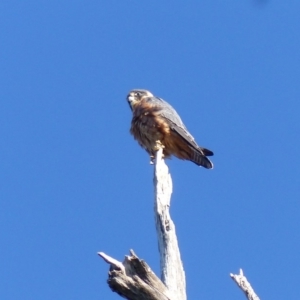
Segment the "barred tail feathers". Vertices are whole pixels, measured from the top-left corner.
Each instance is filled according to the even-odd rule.
[[[191,147],[189,148],[193,151],[191,151],[191,155],[190,160],[196,164],[196,165],[201,166],[208,169],[212,169],[213,167],[213,163],[204,155],[213,155],[213,153],[212,152],[208,150],[210,152],[202,151],[208,149],[200,148],[201,149],[200,151]]]

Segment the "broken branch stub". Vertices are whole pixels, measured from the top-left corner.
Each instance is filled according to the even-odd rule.
[[[131,300],[171,300],[168,296],[168,291],[164,284],[160,280],[153,272],[147,264],[147,263],[137,257],[132,249],[129,256],[125,256],[123,263],[117,261],[100,251],[98,255],[103,258],[106,262],[110,264],[109,276],[107,281],[110,288],[124,298]]]
[[[256,294],[250,283],[248,281],[246,277],[244,276],[243,271],[241,268],[239,274],[234,274],[230,273],[230,276],[237,284],[244,293],[248,300],[260,300],[258,296]]]

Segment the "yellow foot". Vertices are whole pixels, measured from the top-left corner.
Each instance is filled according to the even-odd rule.
[[[154,150],[157,151],[162,148],[163,150],[165,147],[161,142],[160,140],[157,140],[155,146],[154,145]]]

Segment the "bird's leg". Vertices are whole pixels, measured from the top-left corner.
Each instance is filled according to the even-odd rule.
[[[157,151],[162,148],[163,149],[166,147],[162,144],[160,140],[157,140],[155,146],[154,147],[154,151]]]
[[[153,152],[154,150],[155,152],[162,148],[163,150],[165,147],[161,142],[160,140],[157,140],[156,143],[153,148]],[[150,164],[154,164],[155,157],[155,153],[152,152],[150,155]],[[162,154],[163,159],[164,158],[164,154]]]
[[[150,155],[150,164],[153,165],[154,164],[155,156],[154,155]]]

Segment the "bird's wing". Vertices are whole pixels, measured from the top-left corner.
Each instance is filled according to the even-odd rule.
[[[179,126],[175,123],[173,123],[172,119],[169,119],[168,117],[164,117],[169,120],[170,124],[170,128],[175,132],[189,144],[191,148],[193,148],[197,153],[198,151],[201,155],[208,156],[213,156],[214,154],[211,150],[201,147],[198,145],[193,137],[188,131],[184,125],[185,124],[181,124],[184,126]]]
[[[183,138],[186,142],[196,149],[199,149],[199,147],[195,141],[194,137],[190,134],[175,109],[168,103],[162,99],[157,97],[151,97],[151,102],[155,105],[161,107],[160,114],[159,113],[160,116],[168,121],[170,128]]]

